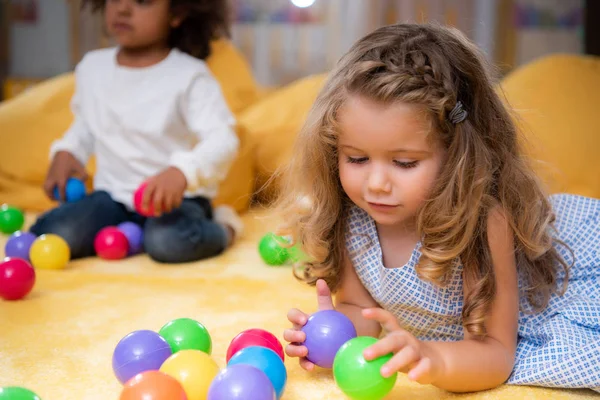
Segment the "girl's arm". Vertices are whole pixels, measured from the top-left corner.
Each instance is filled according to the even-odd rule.
[[[428,343],[432,350],[439,354],[445,367],[444,372],[434,383],[438,386],[447,390],[461,392],[487,389],[498,386],[507,380],[513,368],[516,350],[519,308],[519,297],[517,272],[512,231],[503,215],[497,211],[492,213],[488,219],[487,232],[496,282],[496,294],[485,324],[488,335],[482,340],[476,339],[466,331],[464,340],[456,343],[446,342]]]
[[[495,387],[505,382],[513,369],[516,347],[519,306],[518,283],[512,232],[507,222],[500,213],[496,213],[488,219],[488,237],[497,287],[496,294],[492,304],[491,311],[486,320],[487,336],[481,341],[466,332],[464,340],[456,342],[422,342],[401,328],[396,319],[387,311],[372,309],[363,311],[366,317],[380,322],[390,334],[366,351],[366,358],[370,359],[392,352],[396,354],[382,369],[382,374],[387,377],[396,371],[407,372],[410,379],[423,383],[431,384],[446,390],[456,392],[466,392],[483,390]]]
[[[173,153],[170,160],[169,165],[180,169],[186,178],[188,187],[187,189],[192,191],[204,186],[217,184],[225,178],[231,165],[237,156],[240,144],[235,128],[236,121],[227,105],[218,82],[210,75],[199,75],[192,84],[182,104],[182,112],[189,129],[197,136],[198,142],[191,151],[182,151]]]

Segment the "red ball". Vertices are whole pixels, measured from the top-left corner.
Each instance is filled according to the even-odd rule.
[[[148,217],[154,217],[154,207],[151,201],[147,209],[142,209],[142,203],[144,192],[147,186],[147,182],[143,182],[134,193],[134,206],[137,212],[141,215]]]
[[[20,258],[5,258],[3,262],[0,265],[0,297],[6,300],[19,300],[26,296],[32,289],[35,283],[35,271],[31,264],[25,260]]]
[[[129,245],[127,238],[117,227],[106,227],[97,234],[94,241],[94,247],[98,256],[104,259],[113,260],[121,259],[126,257],[128,253]]]
[[[247,347],[254,346],[259,346],[268,348],[276,352],[284,362],[284,353],[283,348],[279,340],[271,333],[262,329],[248,329],[238,334],[231,342],[228,348],[226,356],[226,361],[229,362],[230,358],[239,351]]]

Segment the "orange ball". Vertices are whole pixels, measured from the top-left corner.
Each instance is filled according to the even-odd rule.
[[[187,400],[186,394],[181,384],[174,378],[160,371],[147,371],[137,375],[129,380],[124,386],[120,396],[119,400]]]

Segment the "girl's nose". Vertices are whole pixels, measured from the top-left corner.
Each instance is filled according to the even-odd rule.
[[[373,165],[370,171],[368,176],[367,187],[370,192],[375,193],[387,193],[391,192],[392,185],[387,172],[386,172],[385,168]]]

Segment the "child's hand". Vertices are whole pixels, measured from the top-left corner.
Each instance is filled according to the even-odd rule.
[[[306,334],[300,330],[307,322],[309,315],[297,309],[291,309],[287,316],[289,321],[293,324],[293,328],[285,330],[283,337],[289,343],[284,350],[289,357],[299,357],[300,366],[307,371],[314,369],[314,364],[307,360],[308,349],[302,345],[306,338]],[[334,308],[330,290],[324,280],[318,280],[316,284],[318,304],[318,310],[330,310]]]
[[[370,308],[362,311],[364,317],[379,322],[388,333],[385,337],[364,351],[365,360],[372,360],[390,353],[395,354],[381,369],[382,376],[388,377],[397,372],[403,372],[408,374],[409,379],[424,384],[428,384],[434,382],[442,372],[443,367],[441,359],[425,342],[420,341],[407,331],[401,328],[396,319],[390,312],[379,308]]]
[[[148,180],[142,201],[142,208],[147,210],[152,201],[156,217],[164,213],[168,213],[179,207],[182,203],[185,191],[187,187],[187,181],[185,176],[177,167],[169,167]]]
[[[57,187],[61,199],[65,199],[65,188],[67,180],[71,177],[75,177],[85,181],[88,176],[84,166],[69,152],[65,151],[59,151],[54,156],[47,174],[43,187],[45,194],[52,200],[59,200],[54,198],[54,189]]]

